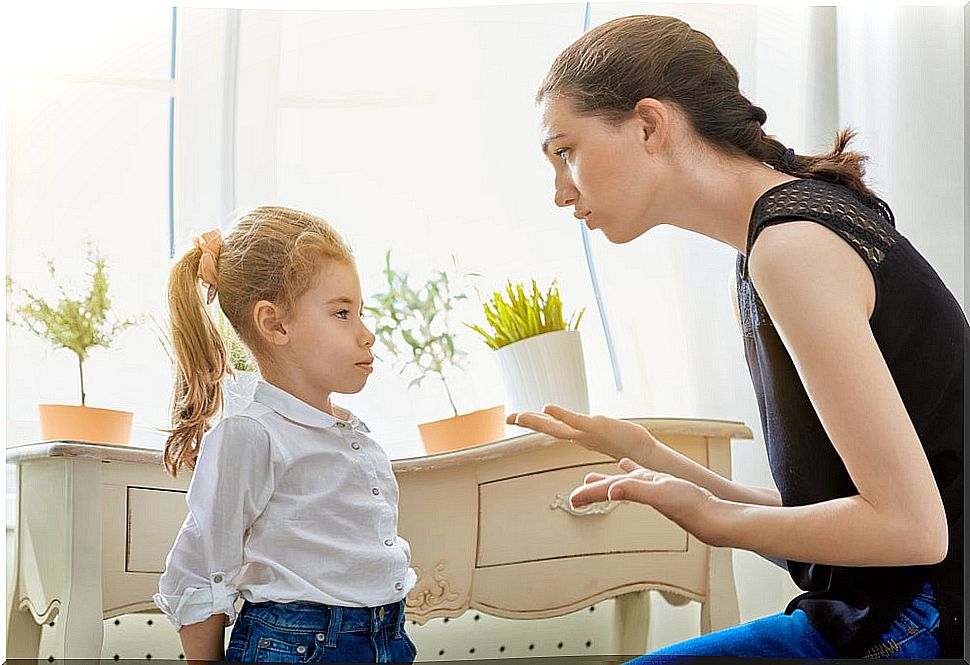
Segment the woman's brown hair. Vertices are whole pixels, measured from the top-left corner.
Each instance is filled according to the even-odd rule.
[[[307,213],[282,207],[259,207],[244,214],[235,221],[233,229],[225,238],[217,257],[217,285],[218,305],[240,338],[259,362],[266,361],[268,349],[256,329],[252,314],[256,304],[264,300],[279,305],[285,313],[310,286],[313,277],[326,261],[353,261],[351,250],[336,231],[325,221]],[[225,376],[232,373],[225,345],[214,322],[200,286],[199,268],[204,252],[198,245],[186,253],[171,268],[168,289],[172,339],[178,366],[172,405],[172,425],[164,449],[164,462],[167,470],[175,477],[180,467],[194,469],[203,434],[209,429],[211,420],[221,412],[223,403],[222,382]]]
[[[831,152],[814,155],[798,155],[762,129],[768,115],[763,109],[753,104],[740,92],[738,72],[708,36],[674,17],[642,15],[615,19],[590,30],[568,47],[556,58],[536,95],[536,102],[562,97],[570,100],[576,113],[616,123],[629,118],[638,100],[651,98],[675,104],[698,134],[712,145],[730,154],[740,152],[793,176],[825,180],[845,185],[869,197],[875,196],[863,182],[866,155],[845,149],[855,133],[850,130],[839,131]]]

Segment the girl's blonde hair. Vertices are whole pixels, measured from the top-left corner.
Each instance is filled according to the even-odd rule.
[[[311,214],[283,207],[258,207],[244,214],[235,221],[233,229],[224,239],[217,261],[217,284],[218,304],[235,331],[259,363],[267,358],[268,348],[256,329],[253,314],[256,303],[264,300],[276,304],[286,313],[291,312],[295,300],[308,290],[313,277],[326,261],[353,262],[352,250],[327,222]],[[171,268],[168,289],[172,339],[178,366],[172,405],[172,425],[164,449],[164,466],[174,477],[182,466],[194,470],[202,437],[223,405],[222,380],[232,372],[225,344],[211,315],[200,286],[199,267],[204,251],[197,246],[185,253]]]

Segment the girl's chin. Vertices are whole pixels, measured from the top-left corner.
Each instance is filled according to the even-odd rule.
[[[349,381],[339,389],[332,391],[336,393],[348,395],[355,394],[361,392],[366,385],[367,381],[365,377],[362,381],[358,379],[357,381]]]

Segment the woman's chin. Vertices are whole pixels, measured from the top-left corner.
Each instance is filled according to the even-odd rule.
[[[606,239],[613,244],[625,244],[635,239],[641,235],[644,231],[634,232],[629,229],[620,229],[607,227],[600,229]]]
[[[639,225],[635,226],[610,226],[599,228],[607,240],[614,244],[625,244],[635,240],[648,231],[653,226],[649,225]]]

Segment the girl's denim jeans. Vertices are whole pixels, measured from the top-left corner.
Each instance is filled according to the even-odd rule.
[[[805,612],[799,609],[790,615],[780,613],[669,646],[630,661],[630,665],[689,662],[689,656],[716,656],[829,659],[842,657],[808,621]],[[911,603],[893,622],[878,642],[867,651],[865,658],[932,659],[939,657],[940,648],[934,633],[939,625],[939,613],[931,585],[927,583]]]
[[[226,655],[226,661],[313,663],[413,663],[417,650],[405,631],[404,600],[374,608],[342,607],[303,602],[283,603],[245,603],[233,627]]]

